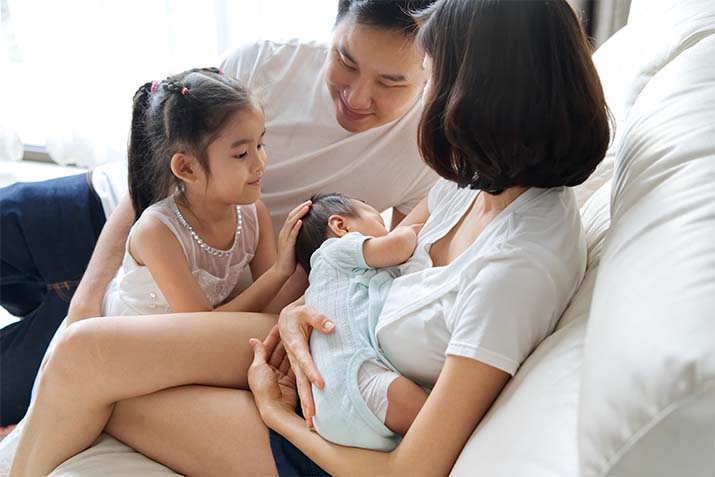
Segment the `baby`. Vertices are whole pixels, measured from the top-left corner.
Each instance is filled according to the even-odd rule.
[[[320,435],[336,444],[386,451],[392,450],[409,428],[427,397],[427,392],[397,372],[378,349],[375,333],[377,321],[393,279],[399,275],[395,266],[406,261],[415,250],[420,225],[398,227],[389,233],[379,212],[365,203],[339,194],[313,196],[311,210],[305,215],[296,243],[297,260],[309,274],[310,285],[305,294],[305,302],[336,322],[336,331],[329,335],[313,333],[310,339],[311,354],[317,368],[324,378],[324,389],[313,388],[315,408],[314,427]]]

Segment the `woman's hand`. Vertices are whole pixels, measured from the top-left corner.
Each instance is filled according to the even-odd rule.
[[[302,408],[303,415],[309,428],[313,427],[313,418],[315,411],[312,393],[311,383],[321,389],[325,385],[313,361],[309,349],[309,337],[313,327],[322,333],[329,334],[335,330],[335,324],[324,315],[318,312],[314,308],[304,305],[298,305],[294,303],[283,309],[280,315],[278,324],[280,331],[281,340],[289,358],[291,367],[297,383],[297,388]]]
[[[302,223],[301,219],[309,210],[311,205],[311,201],[306,201],[291,211],[288,215],[278,237],[278,256],[275,266],[275,270],[283,276],[289,277],[294,273],[296,268],[295,245],[296,239]]]
[[[264,342],[254,338],[250,339],[249,343],[254,350],[254,359],[248,371],[248,382],[261,416],[265,416],[273,410],[287,411],[294,414],[298,400],[295,377],[292,372],[290,364],[284,349],[281,344],[278,327],[274,326]]]

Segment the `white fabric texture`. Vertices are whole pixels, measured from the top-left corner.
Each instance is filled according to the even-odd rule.
[[[190,270],[211,305],[215,307],[231,296],[235,296],[240,274],[251,263],[259,241],[259,227],[255,204],[241,206],[237,206],[237,231],[230,252],[227,256],[220,256],[203,249],[180,218],[173,195],[150,206],[143,212],[142,217],[148,216],[158,219],[169,229],[179,242]],[[122,264],[107,288],[103,302],[102,312],[104,316],[120,316],[168,313],[172,311],[166,299],[146,266],[139,265],[129,253],[128,246],[134,231],[136,224],[129,233]]]
[[[584,476],[630,476],[636,467],[642,475],[710,475],[715,467],[715,406],[712,399],[715,382],[715,333],[712,320],[715,307],[715,67],[715,35],[709,35],[684,50],[657,73],[640,94],[629,115],[616,160],[611,210],[612,224],[604,248],[584,353],[583,378],[579,417],[580,474]],[[676,18],[695,5],[706,7],[715,14],[715,3],[683,2],[680,9],[668,11]],[[696,19],[707,13],[707,8],[696,12]]]
[[[384,423],[389,403],[388,398],[388,390],[390,385],[399,375],[389,369],[383,364],[374,360],[366,360],[359,369],[357,382],[360,393],[367,405],[380,421]]]
[[[607,182],[591,198],[581,210],[588,251],[588,266],[583,282],[559,321],[555,331],[541,343],[527,359],[499,396],[465,446],[450,475],[468,477],[479,475],[494,477],[526,476],[531,477],[578,477],[577,425],[582,356],[586,327],[604,239],[610,223],[609,209],[611,184]]]
[[[413,257],[401,267],[403,275],[394,281],[377,326],[378,349],[400,373],[419,385],[432,389],[448,354],[476,359],[513,375],[532,350],[549,334],[583,278],[586,264],[586,247],[581,223],[572,190],[568,188],[528,189],[490,222],[471,246],[446,267],[432,267],[428,247],[449,232],[472,206],[479,192],[471,189],[460,189],[452,182],[439,180],[429,194],[430,217],[421,231]]]
[[[614,158],[622,140],[626,121],[631,109],[644,87],[657,72],[685,50],[704,37],[715,32],[715,3],[711,0],[632,0],[628,24],[616,33],[594,53],[593,57],[615,125],[613,140],[609,147],[605,158],[590,178],[582,185],[574,188],[578,202],[581,206],[596,189],[612,176]]]
[[[284,43],[265,41],[245,45],[229,53],[220,64],[225,73],[235,76],[257,94],[264,108],[266,123],[265,143],[268,157],[263,182],[261,198],[270,211],[276,230],[280,228],[290,210],[313,194],[338,192],[367,201],[379,211],[394,207],[404,213],[409,212],[428,192],[437,177],[421,160],[416,140],[422,102],[418,100],[405,116],[390,123],[359,133],[349,133],[336,122],[334,106],[325,83],[323,68],[328,50],[327,45],[313,42],[308,43],[295,40]],[[126,190],[126,173],[113,175],[117,188]]]

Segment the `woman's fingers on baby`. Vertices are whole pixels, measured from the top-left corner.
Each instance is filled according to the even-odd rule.
[[[296,384],[303,415],[306,421],[308,428],[313,428],[314,406],[312,394],[312,390],[310,382],[304,374],[299,370],[293,368],[296,379]]]
[[[266,349],[271,350],[268,360],[269,364],[277,369],[279,368],[286,357],[286,350],[280,338],[278,327],[276,324],[264,341],[264,345]]]

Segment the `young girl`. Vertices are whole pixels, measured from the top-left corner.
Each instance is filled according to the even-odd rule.
[[[303,225],[297,239],[296,252],[298,261],[309,274],[310,285],[305,294],[305,303],[336,322],[335,332],[329,335],[310,333],[310,348],[312,357],[325,382],[323,389],[312,386],[315,408],[314,427],[322,437],[338,444],[384,451],[391,451],[406,433],[427,398],[427,393],[415,383],[398,374],[376,344],[375,327],[392,282],[400,274],[396,267],[410,258],[415,250],[420,225],[397,227],[389,233],[379,212],[366,203],[337,194],[314,196],[310,210],[303,218]]]
[[[302,204],[289,215],[279,235],[279,253],[277,258],[270,216],[265,206],[258,200],[266,158],[263,140],[265,129],[262,109],[252,94],[236,80],[213,68],[190,70],[162,81],[146,83],[135,94],[128,156],[130,193],[137,219],[128,237],[122,266],[108,288],[104,298],[103,311],[105,315],[128,315],[219,310],[232,311],[260,311],[266,308],[295,269],[293,247],[307,204]],[[239,277],[248,265],[255,283],[237,295]]]

